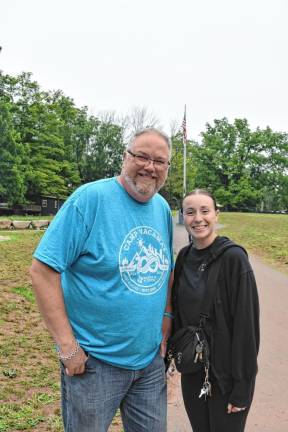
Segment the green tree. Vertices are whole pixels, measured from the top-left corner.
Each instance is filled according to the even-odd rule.
[[[16,77],[1,76],[1,92],[13,102],[13,121],[14,127],[17,132],[24,151],[23,165],[27,199],[39,195],[48,195],[67,196],[70,192],[70,187],[80,183],[80,179],[77,164],[73,158],[71,147],[72,145],[67,138],[68,131],[78,113],[71,100],[56,92],[43,92],[36,82],[32,80],[31,74],[24,73]],[[67,102],[65,107],[63,101]]]
[[[88,144],[85,150],[83,177],[84,182],[87,182],[103,178],[115,176],[120,173],[122,162],[123,154],[125,146],[124,146],[122,129],[120,126],[110,123],[105,123],[92,116],[89,119],[91,126],[91,130]]]
[[[62,123],[61,129],[60,131],[63,138],[65,153],[65,158],[71,163],[71,170],[69,182],[74,187],[80,184],[84,178],[83,168],[86,148],[88,148],[89,142],[93,129],[92,125],[87,113],[87,107],[77,108],[72,99],[64,95],[62,91],[58,90],[48,94],[48,99],[53,109],[57,114]]]
[[[2,95],[0,102],[0,195],[1,201],[6,202],[10,204],[21,203],[25,201],[25,189],[24,174],[22,168],[23,149],[21,145],[18,141],[19,137],[13,125],[13,119],[12,106],[10,101]]]
[[[195,149],[195,154],[197,169],[195,182],[198,187],[204,187],[213,190],[219,202],[229,209],[242,209],[246,208],[261,209],[265,200],[265,196],[270,196],[276,194],[281,202],[277,184],[281,183],[279,172],[287,177],[287,135],[282,133],[274,133],[270,129],[251,131],[246,119],[235,119],[232,125],[225,118],[214,121],[214,125],[206,124],[206,131],[202,133],[202,142]]]

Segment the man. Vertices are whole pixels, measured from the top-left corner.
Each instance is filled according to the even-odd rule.
[[[121,411],[125,432],[166,432],[166,389],[163,357],[165,353],[165,344],[171,328],[171,310],[168,286],[173,264],[172,247],[172,223],[170,210],[166,202],[157,192],[165,183],[169,166],[170,146],[168,137],[156,129],[145,129],[135,135],[125,153],[121,174],[118,178],[105,179],[84,185],[74,192],[55,217],[35,252],[31,270],[32,281],[40,311],[52,336],[58,347],[58,353],[61,361],[62,411],[65,432],[106,432],[119,406]]]

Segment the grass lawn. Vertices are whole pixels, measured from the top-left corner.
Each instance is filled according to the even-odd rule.
[[[31,254],[44,232],[31,230],[21,231],[4,231],[0,231],[0,237],[9,237],[9,240],[0,242],[0,432],[13,432],[27,430],[40,432],[49,431],[59,432],[63,431],[60,414],[59,403],[60,398],[58,368],[57,360],[51,339],[44,327],[36,306],[29,278],[28,270],[31,262]],[[224,225],[219,234],[227,235],[244,246],[252,253],[259,255],[288,273],[288,215],[266,215],[231,213],[223,213],[220,217],[220,223]],[[110,432],[121,432],[121,420],[117,414],[111,427]]]
[[[52,341],[45,328],[39,315],[30,283],[28,270],[31,263],[31,254],[44,232],[30,230],[22,231],[4,231],[0,232],[0,238],[9,236],[10,240],[0,242],[0,432],[15,432],[27,430],[43,432],[48,431],[58,432],[63,431],[59,405],[60,398],[58,364]],[[120,432],[122,428],[119,413],[114,419],[110,431]]]
[[[235,241],[246,247],[248,251],[263,258],[267,262],[273,265],[284,272],[288,273],[288,215],[274,214],[239,213],[226,213],[220,213],[219,222],[225,226],[219,230],[219,235],[226,235]]]

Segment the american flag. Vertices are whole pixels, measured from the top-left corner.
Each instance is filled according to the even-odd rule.
[[[187,139],[187,135],[186,120],[186,106],[185,104],[184,115],[182,125],[183,137],[183,141],[185,141],[186,143]]]

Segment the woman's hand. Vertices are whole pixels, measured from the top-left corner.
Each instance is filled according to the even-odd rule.
[[[245,407],[237,407],[229,403],[227,407],[227,412],[228,414],[232,413],[236,413],[242,411],[243,411],[247,408]]]

